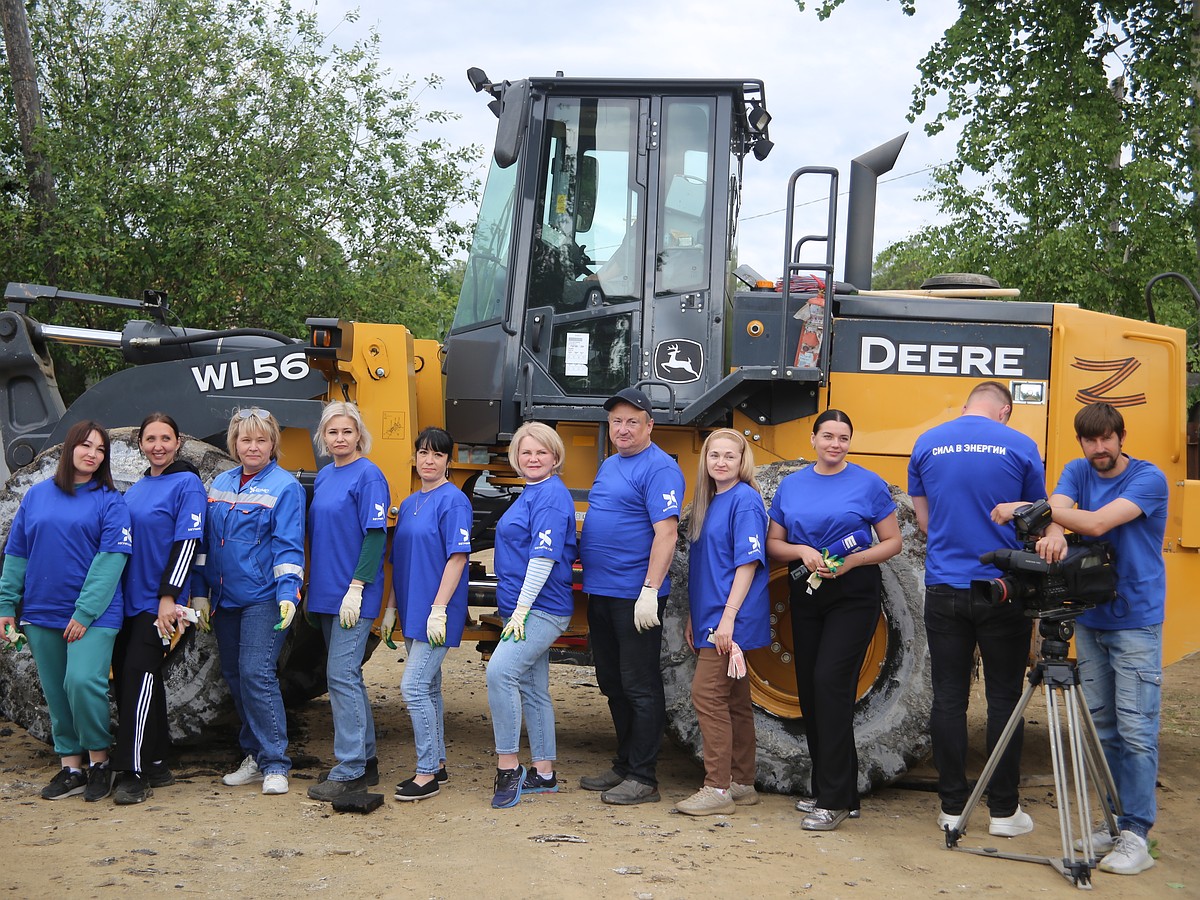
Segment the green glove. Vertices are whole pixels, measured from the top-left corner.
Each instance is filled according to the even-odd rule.
[[[296,603],[286,600],[279,603],[280,621],[274,627],[274,631],[285,631],[291,624],[296,612]]]
[[[18,653],[27,644],[27,639],[25,635],[17,630],[10,624],[6,624],[4,631],[4,649],[10,649]]]
[[[394,650],[398,648],[393,639],[393,635],[396,623],[397,612],[395,607],[387,607],[384,612],[380,628],[380,636],[389,648]]]
[[[524,639],[525,635],[525,629],[524,624],[530,609],[530,606],[517,606],[504,627],[501,633],[501,640],[509,640],[520,641]]]

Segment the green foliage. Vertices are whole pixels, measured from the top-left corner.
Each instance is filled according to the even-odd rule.
[[[146,286],[167,290],[179,321],[191,327],[256,326],[301,336],[307,315],[402,321],[420,336],[432,336],[453,314],[453,273],[447,260],[466,243],[467,233],[451,210],[475,199],[476,185],[466,172],[480,151],[417,138],[417,129],[446,115],[420,110],[413,96],[438,80],[415,84],[380,68],[377,33],[346,48],[330,45],[311,12],[298,11],[282,0],[44,0],[30,11],[46,121],[43,145],[56,177],[58,208],[43,228],[24,188],[24,166],[10,121],[0,125],[0,255],[6,280],[44,281],[48,274],[69,290],[137,297]],[[115,328],[112,315],[85,309],[87,325]],[[57,317],[80,325],[80,310],[59,311]],[[0,79],[5,101],[12,101],[7,79]]]
[[[993,0],[983,3],[961,0],[959,18],[921,60],[910,118],[929,115],[928,133],[937,133],[951,123],[963,124],[955,161],[941,168],[931,190],[948,224],[926,229],[879,254],[880,286],[907,284],[939,271],[981,271],[1021,290],[1026,299],[1073,302],[1094,309],[1134,317],[1145,317],[1144,285],[1158,271],[1180,271],[1196,282],[1200,273],[1200,16],[1179,0]],[[1164,283],[1154,291],[1158,320],[1193,327],[1197,316],[1192,299],[1176,284]],[[842,1],[830,0],[821,9],[826,15]]]

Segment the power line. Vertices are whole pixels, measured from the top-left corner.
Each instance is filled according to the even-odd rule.
[[[889,183],[927,172],[938,167],[934,163],[920,169],[880,180],[884,184]],[[743,222],[775,215],[786,212],[787,208],[785,207],[759,214],[739,216],[739,220]],[[823,196],[812,200],[796,203],[795,208],[818,204],[827,202],[827,197]],[[848,190],[839,192],[839,197],[848,196]]]

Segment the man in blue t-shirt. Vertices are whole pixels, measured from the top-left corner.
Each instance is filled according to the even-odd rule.
[[[666,718],[664,690],[659,662],[662,635],[661,618],[670,586],[668,572],[677,540],[679,515],[685,487],[682,473],[676,461],[650,441],[653,424],[650,401],[642,391],[627,387],[606,401],[610,441],[618,452],[602,462],[592,487],[580,545],[584,591],[589,594],[588,618],[591,648],[599,687],[607,698],[617,735],[617,754],[609,771],[579,780],[584,789],[602,791],[601,800],[608,804],[629,805],[658,801],[656,763]]]
[[[1104,539],[1114,547],[1118,597],[1112,602],[1087,611],[1078,618],[1075,636],[1079,678],[1124,810],[1118,821],[1119,835],[1114,839],[1103,824],[1092,837],[1097,852],[1106,852],[1098,868],[1116,874],[1137,874],[1153,866],[1146,837],[1156,818],[1156,786],[1162,671],[1162,626],[1165,610],[1165,566],[1162,554],[1168,503],[1167,479],[1158,467],[1121,452],[1127,432],[1122,414],[1112,406],[1101,401],[1079,410],[1073,424],[1085,458],[1067,463],[1050,499],[1054,523],[1088,539]],[[1038,550],[1048,560],[1062,559],[1067,545],[1049,538],[1039,541]],[[993,518],[1004,523],[1012,517],[1012,505],[996,508]]]
[[[1044,468],[1035,441],[1006,424],[1012,410],[1012,395],[1006,386],[992,381],[980,383],[970,393],[959,417],[923,433],[915,443],[908,470],[909,489],[920,528],[927,532],[925,621],[931,664],[933,695],[930,728],[941,805],[938,827],[953,826],[958,821],[972,790],[965,774],[968,744],[967,712],[976,646],[982,658],[987,706],[986,744],[990,755],[1020,699],[1028,660],[1032,622],[1015,603],[994,606],[971,596],[970,582],[1000,577],[998,568],[980,563],[980,555],[997,549],[1021,547],[1013,528],[991,521],[991,510],[1000,502],[1021,500],[1029,502],[1045,498]],[[988,785],[989,833],[1009,837],[1031,832],[1033,820],[1020,809],[1018,793],[1023,726],[1020,722]]]

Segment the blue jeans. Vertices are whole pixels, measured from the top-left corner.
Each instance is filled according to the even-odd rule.
[[[408,656],[401,682],[402,695],[411,717],[417,758],[416,774],[435,775],[446,758],[444,735],[444,709],[441,665],[449,649],[445,646],[433,647],[428,643],[407,637],[405,644]]]
[[[986,746],[989,757],[1023,694],[1029,654],[1032,622],[1013,602],[995,606],[978,599],[972,601],[969,590],[943,585],[929,585],[926,592],[924,617],[931,665],[933,695],[930,730],[942,812],[956,816],[962,812],[972,790],[966,774],[968,743],[967,713],[976,645],[983,663],[985,697],[987,704]],[[1020,721],[989,782],[987,803],[992,817],[1012,816],[1018,807],[1020,770],[1024,720]]]
[[[553,761],[556,757],[555,718],[549,690],[549,648],[565,630],[570,621],[570,616],[556,616],[543,613],[534,608],[529,613],[525,623],[525,638],[520,641],[500,641],[487,665],[488,700],[491,713],[497,754],[514,754],[519,752],[520,734],[523,713],[533,761]]]
[[[352,629],[342,629],[337,614],[316,614],[327,648],[327,684],[334,730],[334,754],[338,762],[328,777],[334,781],[350,781],[365,775],[366,761],[376,754],[375,729],[371,707],[362,672],[364,654],[373,621],[362,617]]]
[[[1077,624],[1076,643],[1080,681],[1125,813],[1119,818],[1119,828],[1146,837],[1156,818],[1156,787],[1162,676],[1162,624],[1144,627],[1114,630],[1098,630]]]
[[[277,673],[277,663],[286,635],[285,631],[273,631],[280,620],[278,606],[273,602],[254,604],[244,608],[221,606],[213,613],[211,621],[217,641],[222,673],[229,687],[236,711],[241,721],[239,741],[242,751],[254,757],[263,774],[288,774],[292,764],[287,754],[287,725]]]

